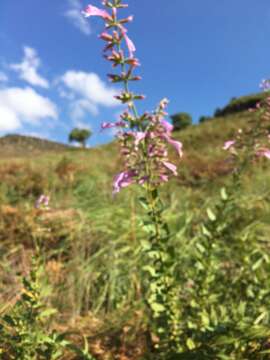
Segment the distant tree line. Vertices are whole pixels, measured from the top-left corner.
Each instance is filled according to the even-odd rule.
[[[217,108],[215,111],[213,116],[206,116],[204,115],[199,118],[199,123],[201,124],[207,122],[211,120],[215,117],[222,117],[226,116],[240,112],[247,111],[250,109],[255,108],[258,102],[259,102],[270,94],[266,93],[260,93],[258,94],[254,94],[237,98],[237,97],[231,98],[229,104],[222,108]],[[192,124],[192,119],[191,115],[185,112],[181,112],[171,116],[172,123],[175,131],[180,131],[186,128]]]
[[[257,103],[267,96],[266,93],[261,93],[257,94],[245,96],[238,98],[232,98],[229,104],[222,108],[217,108],[214,113],[215,118],[216,117],[222,117],[239,112],[246,111],[250,109],[255,108]]]

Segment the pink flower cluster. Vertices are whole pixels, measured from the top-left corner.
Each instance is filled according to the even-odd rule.
[[[235,139],[226,141],[223,147],[224,150],[229,151],[232,155],[237,157],[241,152],[249,153],[250,158],[259,157],[264,157],[270,160],[270,146],[269,148],[270,138],[269,128],[270,122],[270,97],[266,97],[268,98],[264,99],[256,105],[256,109],[251,109],[250,112],[258,112],[259,116],[255,116],[250,122],[251,126],[246,128],[244,132],[242,129],[238,129]],[[269,89],[270,87],[270,80],[269,83]]]
[[[166,115],[165,110],[168,103],[167,99],[162,100],[154,113],[145,113],[140,117],[135,106],[135,101],[142,100],[146,97],[142,95],[131,92],[129,86],[129,81],[137,81],[142,78],[134,73],[135,69],[140,65],[139,61],[135,56],[136,48],[133,42],[127,34],[126,24],[133,20],[133,16],[129,16],[118,20],[118,10],[122,8],[127,8],[127,4],[123,4],[121,0],[105,0],[101,2],[105,8],[101,9],[91,5],[88,6],[83,13],[86,17],[97,16],[104,20],[105,26],[105,30],[100,34],[100,38],[105,42],[104,55],[106,59],[112,63],[113,70],[119,68],[119,73],[108,74],[109,80],[114,83],[123,83],[123,91],[119,94],[115,96],[121,103],[127,105],[127,109],[120,115],[120,119],[116,122],[106,122],[102,124],[102,129],[112,128],[114,127],[118,128],[117,136],[121,145],[121,153],[123,157],[125,169],[115,177],[113,193],[119,192],[123,188],[135,183],[141,185],[147,184],[157,188],[162,182],[167,182],[171,175],[177,175],[177,167],[169,161],[167,148],[169,143],[175,149],[180,157],[182,157],[182,144],[172,138],[172,132],[173,128],[171,124],[165,120]]]

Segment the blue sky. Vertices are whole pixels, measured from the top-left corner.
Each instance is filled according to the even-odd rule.
[[[98,19],[84,20],[79,13],[89,2],[82,0],[0,0],[0,135],[11,133],[31,134],[65,142],[72,126],[90,126],[94,133],[90,146],[111,140],[111,133],[100,133],[100,122],[116,120],[121,109],[112,98],[114,88],[107,82],[106,73],[110,72],[110,65],[101,57],[102,43],[97,37],[102,29],[102,22]],[[270,75],[269,55],[270,21],[270,0],[250,0],[129,0],[129,13],[135,16],[134,21],[129,27],[129,34],[136,44],[138,56],[142,64],[139,70],[144,79],[139,85],[140,91],[148,96],[144,104],[146,110],[151,110],[164,96],[170,99],[169,114],[184,111],[191,113],[195,123],[200,115],[211,115],[216,108],[225,105],[232,97],[257,92],[260,81]],[[94,0],[93,5],[99,5],[100,1]]]

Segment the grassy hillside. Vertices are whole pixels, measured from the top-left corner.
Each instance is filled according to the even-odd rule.
[[[49,152],[51,151],[56,152],[63,151],[69,148],[69,146],[55,142],[44,139],[29,136],[17,135],[7,135],[0,138],[1,157],[8,157],[34,155],[39,154],[42,152]]]
[[[117,144],[113,143],[88,150],[76,149],[46,141],[23,137],[12,136],[0,139],[0,316],[12,306],[21,287],[21,276],[28,273],[31,255],[36,243],[42,249],[44,269],[42,279],[45,291],[44,300],[58,311],[54,325],[56,329],[75,330],[86,334],[92,351],[98,359],[143,359],[147,349],[145,306],[141,294],[142,260],[140,254],[140,245],[145,236],[141,226],[142,210],[137,204],[136,199],[140,193],[140,189],[133,187],[128,188],[115,197],[112,196],[112,177],[122,168]],[[228,155],[222,148],[224,142],[232,138],[237,130],[245,127],[254,114],[249,112],[239,112],[196,125],[174,135],[183,142],[185,155],[182,160],[176,159],[179,175],[163,187],[162,194],[166,206],[165,215],[173,234],[172,243],[179,256],[179,263],[175,270],[181,284],[183,280],[182,267],[187,265],[186,272],[195,267],[189,263],[202,225],[206,220],[209,206],[214,209],[220,198],[220,188],[231,184],[231,165],[226,160]],[[264,238],[270,229],[269,183],[270,179],[270,166],[263,160],[256,167],[250,166],[244,177],[242,187],[237,194],[240,207],[228,233],[236,234],[246,231],[253,220],[258,224],[260,238]],[[50,195],[50,210],[43,212],[35,208],[35,201],[40,194]],[[208,359],[204,357],[185,357],[192,359]],[[247,217],[242,217],[243,210],[248,211]],[[239,252],[237,242],[232,245]],[[236,224],[243,226],[240,232]]]

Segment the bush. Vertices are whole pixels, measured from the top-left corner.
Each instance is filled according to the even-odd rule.
[[[186,128],[192,124],[192,118],[190,114],[183,112],[182,113],[178,113],[174,115],[171,116],[172,121],[174,129],[174,131],[178,131],[182,130]]]
[[[260,93],[258,94],[257,94],[236,98],[235,97],[231,99],[230,103],[223,108],[217,108],[214,114],[215,117],[221,117],[225,116],[239,112],[246,111],[248,110],[256,107],[256,104],[266,97],[266,93]]]

